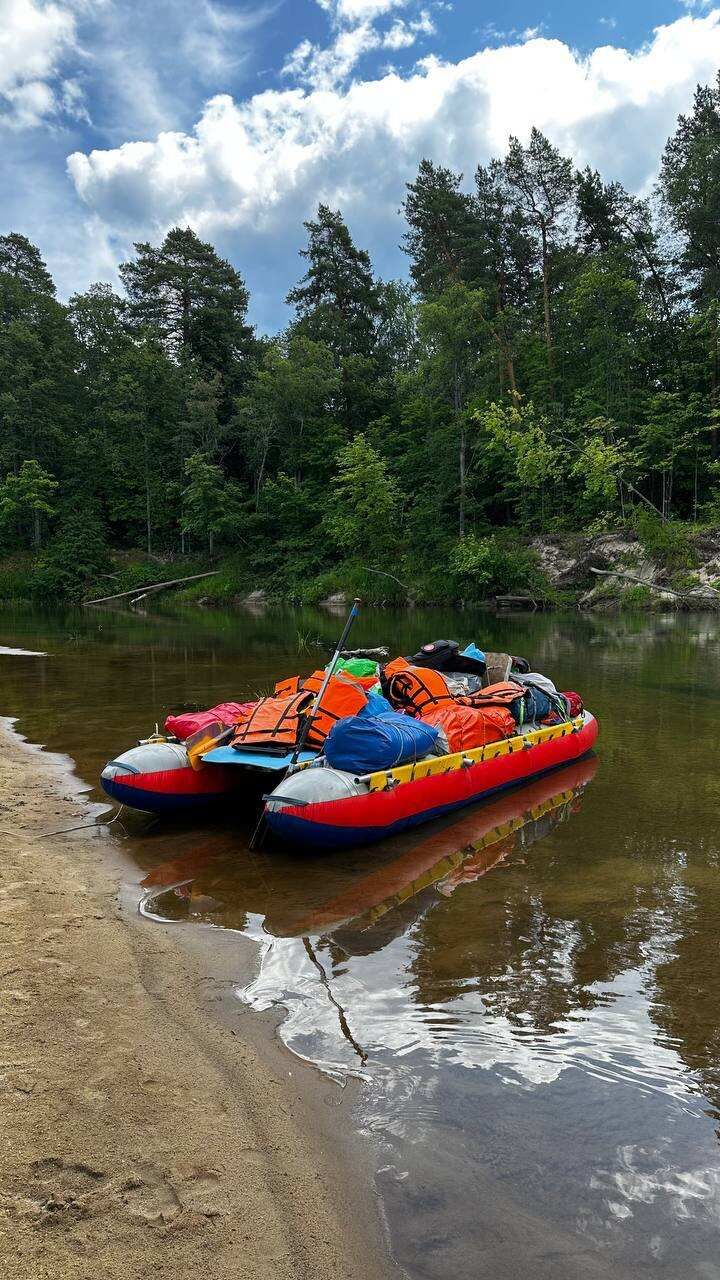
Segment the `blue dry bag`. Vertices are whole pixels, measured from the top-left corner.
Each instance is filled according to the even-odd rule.
[[[422,758],[431,751],[438,737],[438,729],[399,713],[391,712],[377,717],[362,715],[343,718],[334,725],[325,741],[325,756],[329,765],[334,768],[360,775],[386,769]]]

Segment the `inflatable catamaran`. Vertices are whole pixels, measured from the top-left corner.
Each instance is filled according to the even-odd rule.
[[[577,760],[592,750],[599,725],[575,692],[560,692],[547,676],[530,670],[529,662],[509,654],[486,654],[473,643],[461,650],[457,641],[433,641],[412,655],[380,663],[358,651],[343,651],[352,613],[335,654],[325,670],[279,680],[272,693],[251,703],[223,703],[206,711],[168,717],[164,729],[108,763],[100,778],[107,795],[128,806],[157,813],[188,813],[224,803],[234,805],[262,791],[261,825],[285,841],[329,849],[380,840]]]

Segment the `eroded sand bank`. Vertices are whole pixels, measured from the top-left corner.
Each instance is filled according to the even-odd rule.
[[[0,724],[0,961],[2,1017],[0,1064],[0,1271],[9,1280],[84,1278],[100,1280],[154,1276],[324,1280],[370,1280],[395,1273],[384,1252],[379,1224],[368,1182],[338,1132],[339,1110],[328,1085],[274,1044],[268,1027],[226,997],[230,987],[197,934],[189,949],[179,944],[177,932],[138,920],[132,905],[119,901],[122,864],[112,852],[113,837],[83,832],[48,838],[42,834],[87,816],[77,784],[61,760],[26,746],[6,722]]]

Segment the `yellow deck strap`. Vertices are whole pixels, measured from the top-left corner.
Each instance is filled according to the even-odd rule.
[[[542,728],[490,743],[483,747],[432,758],[363,776],[363,781],[367,782],[371,791],[380,790],[402,783],[451,772],[514,752],[526,750],[535,745],[564,737],[582,728],[584,720],[582,715],[573,720]]]

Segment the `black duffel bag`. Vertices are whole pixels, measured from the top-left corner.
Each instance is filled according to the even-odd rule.
[[[459,642],[452,640],[436,640],[425,645],[415,654],[408,656],[408,660],[412,665],[442,672],[484,676],[486,670],[486,664],[478,659],[464,656],[459,652]]]

